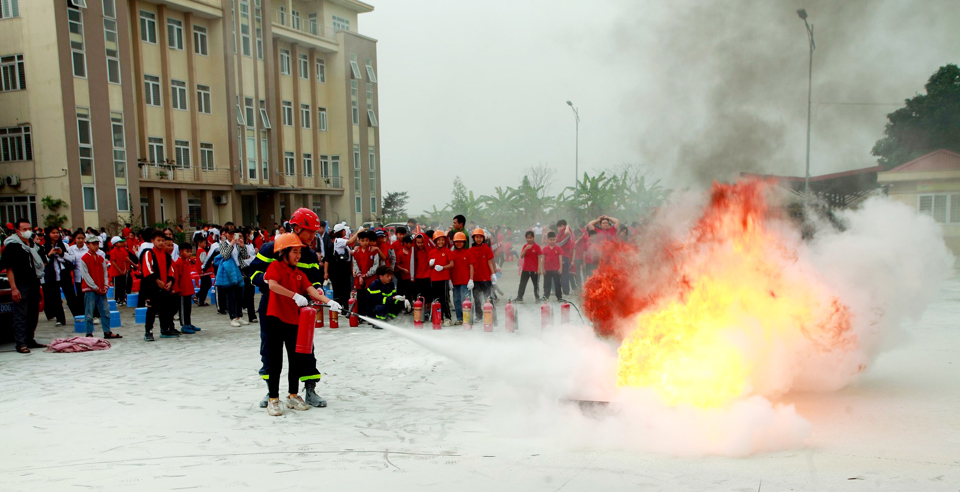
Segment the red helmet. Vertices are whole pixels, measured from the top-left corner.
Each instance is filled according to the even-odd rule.
[[[299,208],[294,212],[289,221],[291,226],[296,225],[306,230],[315,231],[319,229],[320,225],[320,221],[316,213],[309,209],[305,208]]]

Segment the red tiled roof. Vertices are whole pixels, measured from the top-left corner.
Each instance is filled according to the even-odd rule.
[[[881,166],[873,166],[875,167],[864,168],[810,177],[810,182],[824,181],[864,174],[875,173],[881,171]],[[741,172],[741,177],[755,177],[763,179],[775,179],[780,181],[795,182],[805,182],[804,176],[791,176],[769,175],[765,175]]]
[[[943,171],[960,170],[960,154],[944,149],[940,149],[910,161],[886,172],[912,172],[935,171]]]

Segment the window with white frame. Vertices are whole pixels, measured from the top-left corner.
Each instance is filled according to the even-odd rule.
[[[309,80],[309,59],[308,55],[304,54],[299,54],[299,74],[300,78]]]
[[[85,46],[84,37],[82,11],[77,8],[68,8],[68,19],[70,38],[70,43],[72,55],[73,75],[76,77],[86,78],[86,72]]]
[[[336,30],[350,30],[350,23],[349,19],[347,19],[334,15],[332,18],[333,28]]]
[[[165,164],[164,138],[155,137],[148,137],[148,161],[154,165]]]
[[[265,129],[272,129],[272,127],[267,110],[265,100],[259,100],[259,112],[261,120],[261,127]]]
[[[104,17],[112,18],[116,19],[116,0],[102,0],[103,13]]]
[[[193,25],[193,37],[195,54],[206,56],[208,55],[208,41],[207,30],[204,26]]]
[[[212,99],[211,90],[209,86],[197,84],[197,109],[199,113],[208,114],[212,114]]]
[[[375,113],[373,109],[367,109],[368,117],[369,126],[373,127],[377,127],[378,125],[378,121]]]
[[[282,25],[286,25],[286,7],[284,6],[280,6],[279,9],[279,16],[280,24]]]
[[[18,0],[2,0],[0,3],[0,19],[5,19],[19,17],[19,11]]]
[[[202,207],[200,199],[188,198],[188,222],[190,226],[195,228],[199,228],[202,217]]]
[[[84,9],[88,8],[86,0],[68,0],[68,7],[82,8]]]
[[[258,162],[256,148],[256,135],[254,131],[247,130],[246,139],[247,178],[250,180],[256,180],[257,178]]]
[[[191,165],[190,152],[190,142],[185,140],[175,140],[175,159],[177,168],[184,169],[189,169]]]
[[[12,55],[0,57],[0,92],[18,91],[26,89],[24,58],[21,53],[16,55]]]
[[[929,215],[935,220],[940,223],[960,223],[960,194],[922,194],[918,196],[918,209],[920,213]]]
[[[371,196],[370,199],[370,213],[372,214],[376,213],[377,205],[376,207],[377,200],[375,196]]]
[[[183,25],[181,21],[173,18],[167,18],[167,25],[168,47],[171,49],[180,50],[184,50],[183,29]]]
[[[361,155],[358,144],[355,144],[353,151],[354,182],[354,187],[355,191],[359,192],[362,186],[362,172]]]
[[[239,126],[245,126],[246,124],[243,110],[240,103],[240,98],[237,94],[236,99],[237,121]]]
[[[307,104],[301,104],[301,127],[305,129],[310,129],[312,119],[310,106]]]
[[[84,211],[97,211],[96,193],[95,187],[91,186],[83,186],[82,191]]]
[[[303,175],[306,177],[312,177],[314,173],[313,170],[313,159],[311,153],[304,153],[302,158],[303,164]]]
[[[5,162],[28,161],[32,160],[32,144],[31,127],[27,125],[14,127],[0,128],[0,162]]]
[[[351,73],[354,80],[362,80],[362,78],[358,63],[356,54],[351,54],[350,59]]]
[[[269,148],[267,134],[266,130],[261,130],[260,135],[261,168],[262,176],[263,181],[268,181],[270,176],[269,171]]]
[[[249,0],[240,0],[240,21],[241,43],[242,54],[245,56],[251,56],[250,20],[249,4]]]
[[[129,192],[126,187],[117,187],[117,204],[119,212],[130,212],[130,201]]]
[[[244,107],[245,111],[244,114],[247,128],[251,128],[255,127],[256,118],[254,104],[254,99],[250,97],[244,97]]]
[[[377,83],[377,78],[373,67],[371,58],[366,58],[366,71],[368,76],[368,80],[372,83]]]
[[[140,21],[141,41],[153,44],[157,44],[157,32],[156,15],[150,12],[141,10],[139,14]]]
[[[300,30],[301,26],[301,20],[300,13],[296,10],[291,10],[291,27],[296,30]]]
[[[161,106],[161,96],[160,81],[159,77],[150,75],[144,75],[145,93],[145,101],[148,106]]]
[[[263,37],[262,8],[260,0],[256,0],[254,9],[255,17],[255,34],[257,58],[263,60]]]
[[[285,49],[280,49],[280,68],[281,74],[286,75],[291,75],[291,66],[290,51]]]
[[[212,171],[215,169],[214,150],[214,145],[211,143],[200,143],[200,158],[201,170],[206,171]]]
[[[282,122],[284,126],[293,126],[293,117],[292,102],[288,101],[282,101]]]
[[[107,67],[108,82],[117,84],[121,84],[121,74],[119,54],[119,47],[118,26],[116,18],[107,17],[106,12],[103,21],[104,26],[105,48]],[[107,3],[113,0],[104,0],[105,11]]]
[[[327,131],[327,112],[326,108],[318,107],[318,130],[323,131]]]
[[[352,125],[359,125],[360,120],[359,116],[358,93],[358,84],[356,80],[350,80],[351,88],[351,103]]]
[[[89,108],[77,107],[76,110],[77,120],[80,166],[80,175],[90,177],[94,176],[94,160],[92,130]]]
[[[188,110],[187,101],[187,95],[186,82],[176,80],[172,80],[171,83],[171,104],[174,109],[181,110]]]
[[[317,36],[319,32],[318,27],[318,19],[316,13],[308,13],[308,28],[311,35]]]
[[[326,155],[320,155],[320,169],[321,177],[326,178],[330,177],[330,172],[329,157]]]
[[[369,179],[370,185],[370,191],[374,193],[376,192],[377,181],[376,176],[376,155],[374,147],[369,147],[368,152]]]
[[[113,158],[115,178],[126,178],[126,174],[127,167],[125,145],[125,136],[122,112],[111,112],[111,125],[113,145]]]
[[[355,213],[359,214],[362,213],[362,198],[360,195],[356,195],[355,198]]]
[[[284,152],[284,171],[285,175],[290,176],[295,175],[295,156],[293,152]]]
[[[316,75],[318,83],[325,83],[325,60],[318,58],[316,61]]]
[[[331,168],[330,170],[331,186],[338,188],[342,187],[341,179],[340,160],[340,155],[331,155],[330,158],[330,164]]]

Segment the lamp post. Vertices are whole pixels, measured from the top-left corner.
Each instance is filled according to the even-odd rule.
[[[807,20],[807,14],[804,8],[797,11],[798,16],[804,21],[807,30],[809,42],[809,50],[808,91],[808,110],[807,129],[806,152],[806,161],[804,187],[804,201],[806,204],[809,194],[810,163],[810,144],[812,108],[812,65],[813,53],[815,49],[814,34],[813,26]]]
[[[579,124],[580,120],[577,108],[573,104],[570,100],[566,101],[567,105],[571,107],[575,116],[576,126],[576,131],[575,172],[575,196],[576,196],[579,180],[578,166],[579,152]]]

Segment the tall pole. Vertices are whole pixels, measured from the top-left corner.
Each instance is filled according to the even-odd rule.
[[[807,203],[809,196],[810,162],[811,131],[812,117],[812,68],[813,54],[815,47],[813,26],[807,20],[807,15],[805,9],[799,9],[798,14],[805,24],[808,33],[809,45],[808,91],[808,112],[807,125],[806,148],[806,159],[804,189],[804,202]]]
[[[573,104],[569,99],[567,103],[571,108],[575,116],[575,126],[576,130],[575,145],[575,179],[574,196],[577,203],[575,203],[577,212],[576,213],[577,219],[579,216],[578,195],[579,181],[579,169],[578,171],[579,163],[579,124],[580,120],[577,108]]]

